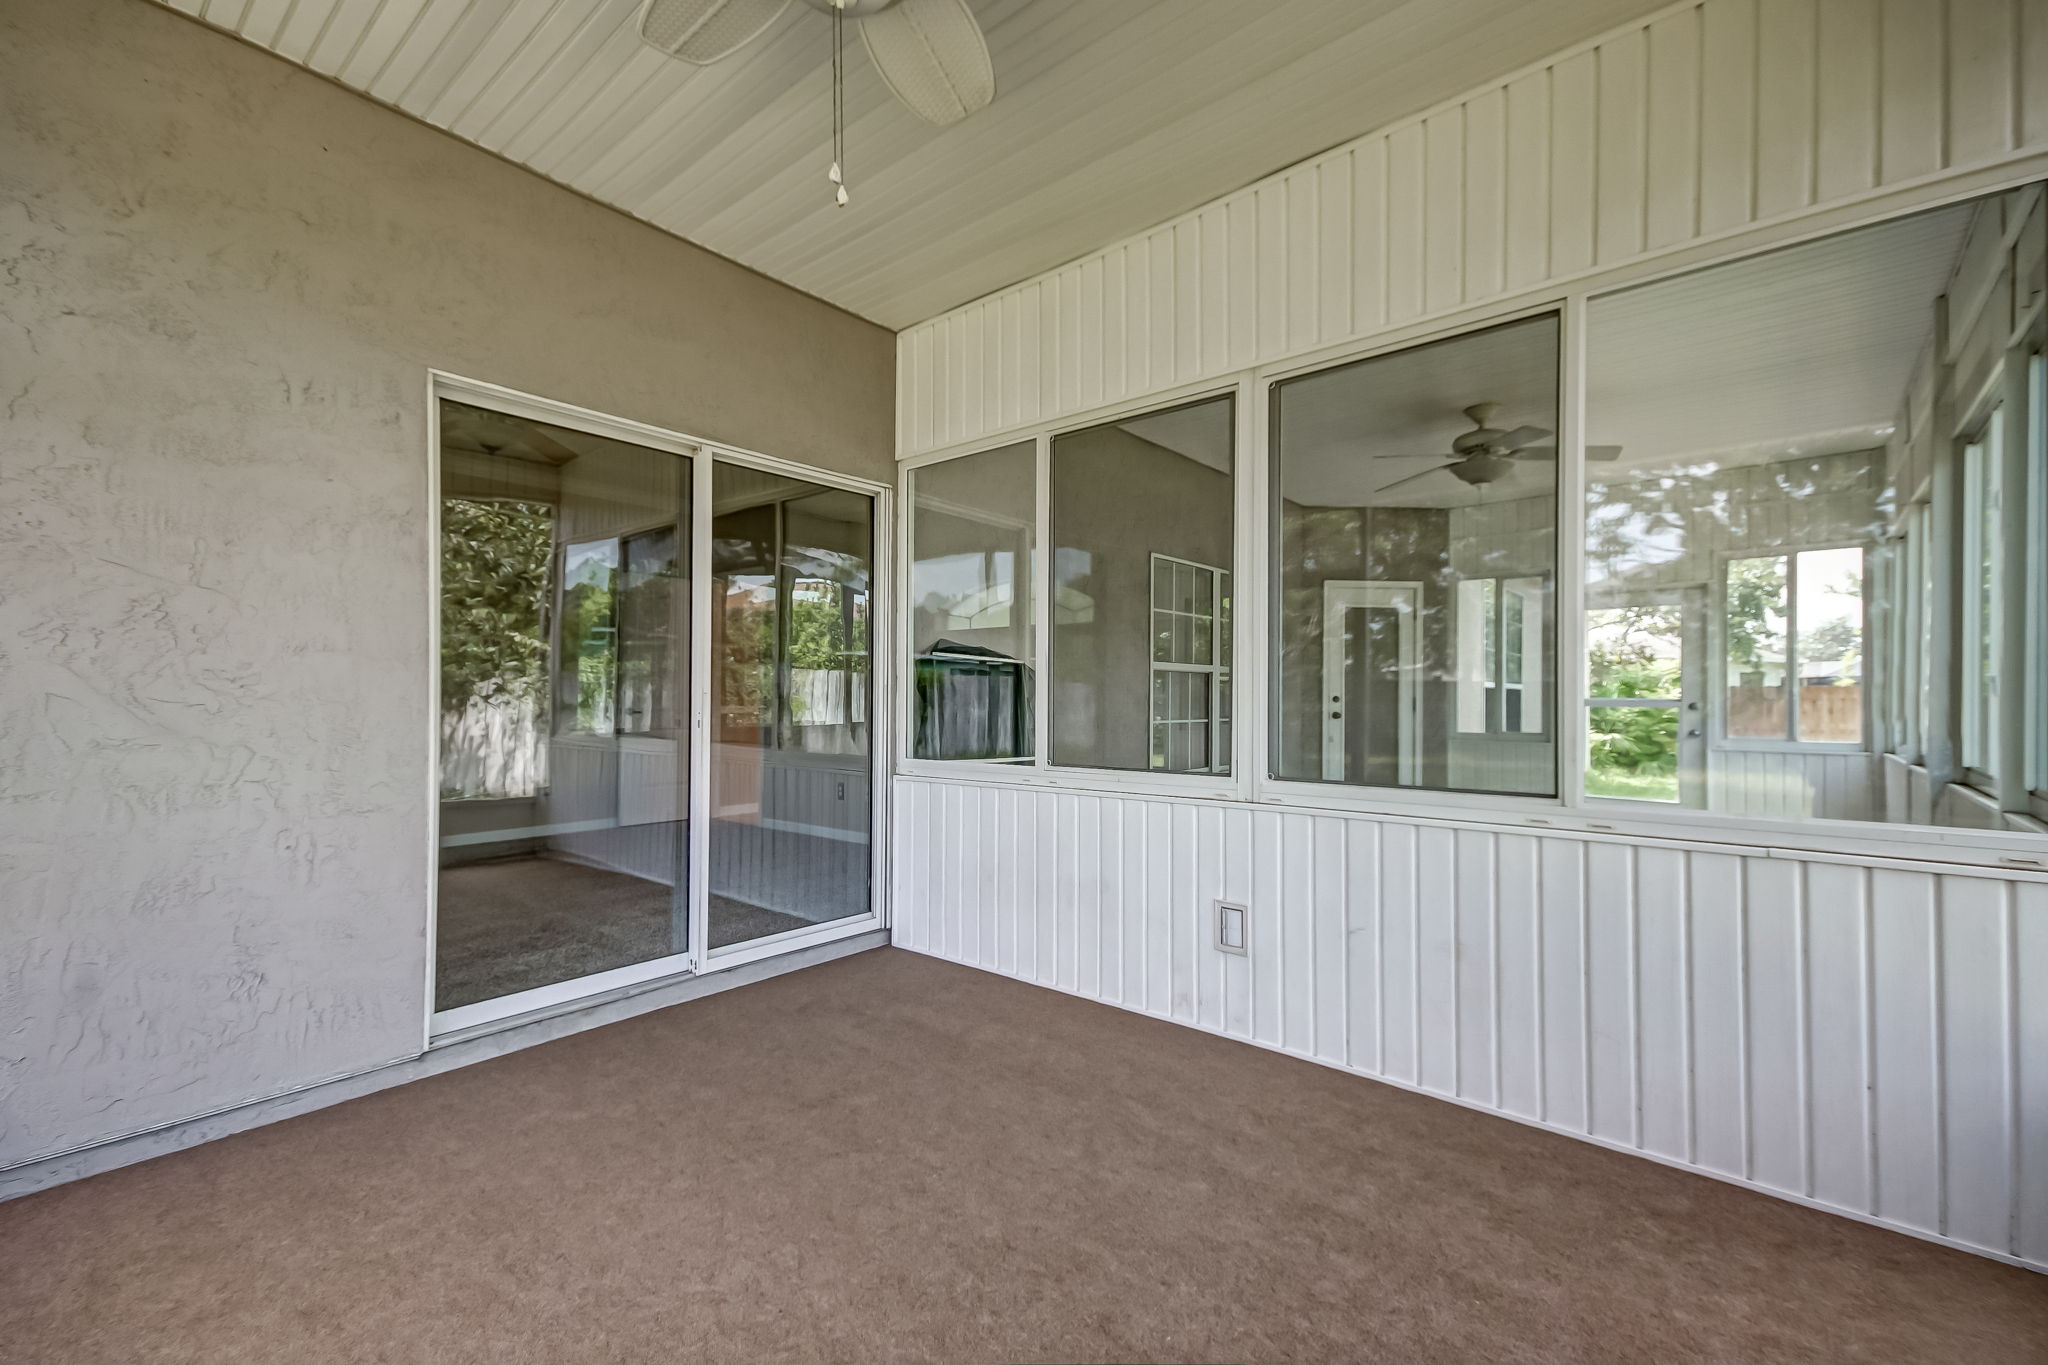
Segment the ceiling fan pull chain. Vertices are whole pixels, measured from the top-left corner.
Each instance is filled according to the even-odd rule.
[[[833,58],[832,63],[832,163],[827,177],[836,186],[835,201],[838,207],[846,207],[850,197],[844,181],[843,169],[845,124],[844,109],[844,85],[845,81],[843,27],[846,0],[834,0],[832,19]]]

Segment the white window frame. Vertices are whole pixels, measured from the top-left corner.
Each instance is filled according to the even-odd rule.
[[[1229,569],[1152,551],[1148,561],[1147,588],[1156,583],[1158,568],[1163,564],[1188,568],[1211,575],[1210,611],[1193,613],[1193,620],[1207,620],[1211,633],[1210,661],[1206,664],[1163,662],[1153,655],[1151,671],[1151,753],[1157,755],[1157,731],[1165,725],[1200,726],[1205,732],[1210,762],[1202,767],[1176,769],[1155,764],[1151,771],[1167,773],[1228,773],[1230,718],[1224,696],[1231,675],[1225,642],[1229,635],[1230,573]],[[1158,678],[1163,673],[1202,675],[1208,679],[1209,714],[1200,721],[1162,719],[1156,705]],[[1156,633],[1161,612],[1155,597],[1148,604],[1151,629]],[[1219,765],[1216,760],[1220,753],[1225,761]],[[1168,610],[1169,617],[1184,614]]]
[[[1586,469],[1575,455],[1585,438],[1585,318],[1593,298],[1847,231],[1995,194],[2030,189],[2042,182],[2043,166],[2034,163],[1871,206],[1743,229],[1706,244],[1657,252],[1478,306],[1400,322],[1311,350],[1045,418],[1024,418],[970,439],[932,447],[901,459],[903,471],[1028,439],[1039,442],[1041,517],[1050,437],[1235,389],[1238,395],[1237,532],[1233,542],[1238,615],[1232,670],[1239,732],[1231,779],[1185,778],[1139,772],[897,761],[905,776],[1017,787],[1049,787],[1116,794],[1212,797],[1272,808],[1391,816],[1482,828],[1536,827],[1767,856],[1782,850],[1809,856],[1920,861],[1931,867],[1958,865],[2048,871],[2048,841],[2033,833],[1830,819],[1756,817],[1687,809],[1616,810],[1616,803],[1585,798],[1586,707],[1553,707],[1560,795],[1549,797],[1291,782],[1267,776],[1273,746],[1269,635],[1276,610],[1270,548],[1274,530],[1266,490],[1272,455],[1271,390],[1280,381],[1547,313],[1562,317],[1558,549],[1553,599],[1556,697],[1585,695],[1584,582]],[[1922,637],[1934,626],[1923,609],[1915,626]],[[1918,716],[1928,696],[1922,688],[1908,706]],[[1027,414],[1036,400],[1028,391],[1021,400]],[[2038,807],[2048,820],[2048,792]]]
[[[1708,695],[1704,700],[1714,750],[1732,752],[1870,753],[1874,719],[1872,682],[1878,668],[1871,647],[1870,587],[1872,572],[1872,547],[1867,541],[1822,541],[1802,542],[1753,551],[1733,550],[1715,553],[1714,577],[1709,596],[1708,645]],[[1798,559],[1803,553],[1855,549],[1862,554],[1863,609],[1860,636],[1865,669],[1860,739],[1854,741],[1799,740],[1799,690],[1795,676],[1798,663]],[[1784,737],[1732,736],[1727,731],[1728,666],[1726,632],[1729,567],[1735,562],[1772,558],[1786,559],[1786,727]]]

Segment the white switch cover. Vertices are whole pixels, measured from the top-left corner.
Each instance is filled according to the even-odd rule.
[[[1219,951],[1245,956],[1248,952],[1247,907],[1218,900],[1216,904],[1217,916],[1217,947]]]

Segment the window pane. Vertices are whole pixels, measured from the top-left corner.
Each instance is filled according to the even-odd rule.
[[[1031,756],[1034,690],[1031,567],[1035,519],[1035,445],[1027,442],[913,470],[910,475],[912,561],[909,623],[914,659],[915,716],[910,753],[925,759],[1010,759]]]
[[[1630,750],[1611,737],[1671,744],[1661,799],[1747,817],[1852,819],[2012,830],[1994,791],[2000,694],[2017,680],[1999,676],[2018,655],[2005,605],[2025,576],[1999,555],[2027,537],[2006,533],[1998,502],[1997,418],[1982,398],[2007,391],[2005,322],[1958,308],[1945,364],[1935,341],[1944,292],[1955,279],[1995,289],[2011,202],[1995,198],[1948,207],[1751,257],[1591,300],[1586,333],[1588,713],[1596,732],[1587,791],[1614,796]],[[1667,737],[1614,702],[1654,692]],[[1661,619],[1654,634],[1629,615],[1654,608]]]
[[[1346,365],[1283,383],[1275,388],[1275,694],[1274,775],[1361,784],[1552,794],[1556,788],[1551,713],[1553,650],[1544,632],[1555,573],[1558,323],[1549,315]],[[1503,648],[1502,602],[1515,596],[1519,636]],[[1520,693],[1512,707],[1502,703],[1510,657]]]
[[[709,947],[713,950],[864,913],[870,904],[870,604],[873,503],[865,496],[720,461],[713,463],[711,623],[710,902]]]
[[[1727,702],[1726,733],[1731,738],[1786,739],[1789,735],[1788,671],[1788,560],[1783,556],[1736,559],[1727,564],[1723,585],[1722,627],[1726,645]]]
[[[673,454],[452,402],[441,403],[440,824],[434,1007],[443,1011],[681,953],[688,949],[687,814],[688,810],[689,462]]]
[[[1100,768],[1227,772],[1228,760],[1208,730],[1214,718],[1189,718],[1190,687],[1212,696],[1211,674],[1228,665],[1214,647],[1218,636],[1216,576],[1231,566],[1235,400],[1226,396],[1059,436],[1052,444],[1050,528],[1054,584],[1050,757],[1057,764]],[[1162,696],[1180,713],[1160,738]],[[1155,670],[1181,673],[1162,693]]]
[[[1805,741],[1859,744],[1863,738],[1863,603],[1864,553],[1856,548],[1806,552],[1798,555],[1795,656],[1798,662],[1798,738]]]

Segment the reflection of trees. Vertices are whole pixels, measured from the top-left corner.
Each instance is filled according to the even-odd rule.
[[[1725,623],[1726,656],[1733,671],[1753,671],[1763,667],[1766,651],[1782,660],[1785,651],[1786,595],[1786,561],[1782,556],[1729,560],[1726,570]]]
[[[442,707],[449,712],[463,711],[473,699],[491,703],[531,702],[540,696],[546,667],[546,644],[543,623],[553,548],[552,511],[547,504],[450,498],[442,506],[441,627]]]
[[[1680,691],[1679,664],[1657,650],[1660,642],[1668,647],[1682,637],[1681,609],[1672,605],[1639,605],[1601,611],[1598,633],[1589,639],[1590,696],[1605,698],[1670,698]],[[1673,707],[1594,707],[1589,710],[1590,745],[1589,762],[1594,769],[1649,776],[1676,773],[1679,712]]]

